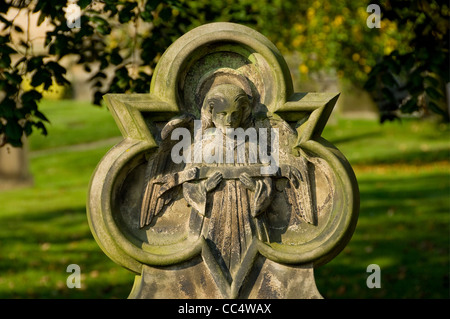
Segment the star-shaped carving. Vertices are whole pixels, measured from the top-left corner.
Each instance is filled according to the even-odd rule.
[[[350,166],[343,155],[332,145],[320,137],[339,95],[334,93],[293,93],[293,86],[288,67],[281,54],[269,40],[255,31],[243,26],[229,23],[217,23],[199,27],[179,39],[163,54],[153,75],[150,93],[140,94],[106,94],[104,99],[124,138],[104,156],[93,175],[88,196],[88,217],[90,227],[99,245],[113,261],[143,277],[144,265],[161,267],[179,264],[196,256],[201,256],[224,298],[237,298],[255,262],[260,255],[276,263],[315,266],[331,260],[346,245],[355,227],[359,205],[357,184]],[[192,61],[199,61],[204,56],[219,49],[242,55],[246,59],[251,55],[257,71],[261,78],[255,82],[257,91],[265,93],[261,102],[269,111],[267,115],[291,123],[296,121],[297,141],[292,145],[294,155],[301,157],[307,153],[325,161],[334,177],[335,189],[332,195],[336,197],[338,203],[318,237],[313,240],[297,245],[263,242],[255,236],[242,258],[240,266],[235,272],[232,281],[221,271],[216,259],[204,237],[190,238],[181,245],[165,250],[142,241],[139,236],[135,237],[133,231],[118,224],[115,202],[121,192],[122,182],[129,172],[140,165],[145,165],[149,151],[158,147],[159,137],[152,122],[166,122],[183,112],[183,106],[178,101],[179,93],[185,91],[183,74],[189,74],[189,68],[198,67],[206,74],[211,70],[204,70]]]
[[[178,114],[180,110],[178,106],[166,102],[150,94],[106,94],[104,98],[124,138],[129,138],[139,140],[148,143],[150,148],[157,146],[154,138],[150,132],[142,114],[149,113],[149,117],[153,120],[158,121],[168,120],[172,117]],[[339,96],[339,93],[295,93],[279,108],[274,112],[286,121],[290,122],[297,121],[301,122],[297,129],[298,135],[298,140],[295,146],[300,146],[307,141],[313,139],[320,137]]]
[[[314,140],[320,137],[339,96],[339,93],[294,93],[288,100],[287,102],[274,112],[288,122],[295,122],[300,121],[299,125],[297,129],[298,137],[297,143],[294,147],[300,146],[309,140]]]
[[[180,112],[178,106],[166,102],[153,95],[152,94],[106,94],[104,98],[124,138],[129,138],[141,141],[147,143],[149,148],[157,147],[157,144],[146,123],[143,113],[149,113],[149,119],[156,121],[161,121],[168,120]]]

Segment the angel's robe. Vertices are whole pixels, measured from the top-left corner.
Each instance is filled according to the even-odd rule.
[[[231,280],[238,269],[252,240],[255,236],[264,241],[268,240],[268,230],[264,220],[264,211],[270,204],[272,192],[272,177],[260,177],[261,163],[249,163],[249,142],[245,142],[245,148],[247,155],[243,160],[237,161],[237,148],[243,146],[233,142],[234,149],[227,148],[226,139],[222,143],[223,153],[232,151],[236,160],[231,163],[220,163],[202,164],[199,173],[200,181],[191,181],[183,183],[183,194],[185,199],[202,218],[202,233],[211,249],[214,251],[214,255]],[[217,186],[208,193],[206,189],[206,179],[201,178],[212,175],[216,172],[221,172],[223,179]],[[254,180],[254,189],[250,190],[239,179],[242,173],[247,173]],[[203,144],[214,143],[211,139],[206,139]]]
[[[153,218],[160,213],[164,206],[169,204],[173,199],[170,191],[182,185],[183,197],[191,207],[191,218],[194,222],[193,228],[198,229],[198,235],[204,237],[212,250],[217,261],[221,266],[225,275],[232,280],[242,261],[248,248],[254,237],[264,242],[270,240],[270,235],[264,212],[268,209],[272,199],[274,178],[287,178],[290,182],[283,192],[287,202],[294,214],[301,217],[307,222],[312,224],[316,223],[311,204],[311,195],[309,191],[309,183],[306,165],[295,168],[294,162],[287,164],[281,164],[278,173],[273,176],[262,176],[261,171],[262,164],[258,162],[249,162],[249,153],[242,160],[229,163],[202,163],[174,164],[170,156],[170,148],[165,148],[150,160],[147,169],[142,202],[140,228],[152,223]],[[221,172],[223,179],[219,184],[208,192],[205,183],[215,172]],[[239,179],[243,173],[247,173],[254,180],[254,187],[251,191]],[[220,150],[225,154],[227,145],[224,139],[220,146],[209,149]],[[250,141],[245,141],[245,151],[250,152],[254,148],[249,147]],[[208,139],[203,141],[206,146],[215,140]],[[297,183],[291,183],[295,180],[293,172],[297,174]],[[234,149],[242,146],[235,143]],[[302,157],[296,159],[306,162]]]

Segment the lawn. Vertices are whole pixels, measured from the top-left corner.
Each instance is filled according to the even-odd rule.
[[[355,170],[361,193],[361,207],[359,221],[353,238],[341,254],[328,264],[315,270],[315,275],[319,291],[327,298],[449,298],[450,172],[450,130],[447,125],[426,121],[408,120],[381,125],[373,120],[335,118],[325,129],[323,136],[332,142],[345,154]],[[87,187],[93,170],[107,150],[120,140],[120,134],[109,112],[105,109],[74,101],[44,101],[41,107],[52,123],[48,126],[49,136],[45,137],[35,134],[30,141],[31,170],[34,177],[34,187],[0,192],[0,298],[127,298],[135,276],[109,260],[98,247],[89,230],[85,209]],[[81,269],[81,289],[68,289],[66,267],[71,264],[78,264]],[[366,267],[371,264],[378,264],[381,269],[381,288],[368,289]]]

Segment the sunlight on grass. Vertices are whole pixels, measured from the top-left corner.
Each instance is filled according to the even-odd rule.
[[[41,135],[36,131],[30,139],[30,150],[37,150],[48,149],[70,145],[100,141],[100,140],[117,136],[120,136],[120,132],[115,124],[109,111],[106,107],[102,107],[94,106],[88,102],[76,102],[69,100],[47,100],[42,103],[41,112],[47,115],[50,122],[47,126],[48,132],[48,136]]]
[[[419,121],[411,119],[405,119],[401,121],[389,122],[380,125],[377,121],[371,120],[350,120],[341,118],[337,118],[332,124],[327,125],[324,131],[323,136],[338,147],[345,155],[352,165],[359,164],[406,163],[427,163],[442,160],[449,162],[450,158],[450,128],[448,125],[435,123],[431,121]]]

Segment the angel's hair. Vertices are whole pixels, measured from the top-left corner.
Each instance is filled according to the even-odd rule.
[[[234,100],[235,102],[241,99],[246,99],[246,103],[242,103],[243,107],[242,112],[241,127],[245,129],[251,125],[252,121],[252,115],[251,104],[248,96],[244,90],[238,86],[233,84],[221,84],[212,88],[205,96],[201,110],[201,114],[202,128],[204,130],[210,128],[214,126],[212,118],[213,107],[210,106],[209,101],[212,98],[216,96],[234,96]]]

